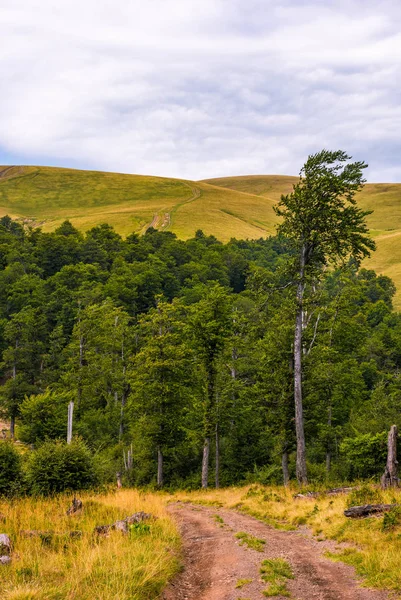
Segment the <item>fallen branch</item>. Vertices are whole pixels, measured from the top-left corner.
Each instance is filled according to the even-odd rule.
[[[367,517],[371,515],[380,514],[391,510],[396,507],[401,506],[398,504],[377,504],[375,505],[370,505],[354,506],[349,508],[344,511],[344,516],[351,518],[360,518]]]
[[[294,499],[302,499],[315,498],[327,495],[331,496],[334,495],[349,493],[357,488],[353,487],[344,487],[342,488],[334,488],[326,491],[320,492],[307,492],[304,494],[300,494],[293,495]]]

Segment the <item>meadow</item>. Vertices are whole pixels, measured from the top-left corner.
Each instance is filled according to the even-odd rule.
[[[164,499],[160,496],[127,489],[105,494],[80,494],[84,507],[81,514],[67,517],[66,510],[71,503],[72,496],[62,495],[47,499],[37,498],[23,498],[10,501],[0,500],[1,530],[7,532],[13,543],[13,557],[11,565],[1,567],[1,597],[8,600],[86,600],[97,598],[104,600],[144,600],[156,598],[179,567],[180,540],[176,527],[167,514]],[[144,526],[133,527],[129,534],[125,535],[119,531],[112,531],[108,537],[93,534],[94,527],[124,518],[138,511],[144,511],[158,517]]]
[[[233,237],[255,239],[273,234],[278,220],[272,208],[282,193],[289,193],[298,178],[289,176],[269,175],[218,178],[195,182],[169,178],[44,167],[0,167],[0,216],[7,214],[29,225],[42,227],[44,231],[53,231],[67,218],[82,232],[104,222],[110,223],[123,237],[133,232],[143,233],[149,226],[174,232],[180,239],[189,239],[199,228],[225,242]],[[401,308],[401,184],[375,184],[367,184],[357,200],[362,209],[375,211],[367,219],[371,233],[377,244],[377,250],[364,265],[392,278],[399,289],[395,298],[395,308]]]
[[[91,598],[145,600],[157,599],[168,581],[179,571],[181,562],[179,533],[167,510],[168,504],[177,502],[236,510],[254,517],[279,530],[299,530],[302,535],[313,534],[319,543],[329,539],[334,542],[326,552],[327,558],[353,565],[365,586],[401,593],[401,514],[397,509],[388,514],[364,519],[347,519],[342,512],[351,504],[375,502],[401,503],[401,491],[381,491],[375,486],[364,483],[349,494],[330,495],[323,493],[317,497],[293,498],[299,490],[295,487],[252,485],[169,494],[128,489],[102,494],[80,494],[84,504],[84,512],[75,516],[66,516],[66,509],[71,501],[71,495],[62,495],[47,499],[35,498],[24,498],[11,501],[0,501],[2,531],[7,531],[14,543],[12,565],[2,568],[2,598],[9,600],[87,600]],[[138,527],[127,536],[116,530],[107,537],[93,535],[93,530],[96,525],[112,522],[142,509],[156,516],[157,520],[149,521],[149,527]],[[28,535],[33,531],[43,532],[40,536]],[[74,537],[74,531],[82,531],[82,537]]]

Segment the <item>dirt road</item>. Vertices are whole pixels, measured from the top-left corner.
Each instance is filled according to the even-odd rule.
[[[389,597],[386,593],[359,587],[353,568],[341,563],[335,563],[322,556],[325,550],[335,550],[336,544],[330,541],[319,542],[307,535],[299,532],[276,530],[248,516],[229,510],[201,507],[177,503],[170,507],[170,512],[179,523],[184,542],[184,569],[164,593],[163,600],[261,600],[268,585],[261,580],[260,569],[263,560],[269,558],[282,558],[289,562],[293,570],[294,578],[289,580],[287,586],[292,598],[299,600],[383,600]],[[239,532],[245,532],[266,541],[262,552],[240,545],[240,541],[234,535]],[[236,587],[240,580],[251,580],[240,588]],[[275,596],[277,600],[284,596]]]

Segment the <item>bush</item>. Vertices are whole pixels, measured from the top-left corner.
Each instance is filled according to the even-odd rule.
[[[347,507],[358,506],[372,504],[378,504],[383,502],[383,497],[380,490],[365,484],[359,488],[352,491],[347,498]]]
[[[0,495],[12,495],[17,491],[21,484],[22,480],[21,457],[12,442],[6,441],[0,441]]]
[[[345,438],[341,445],[341,452],[347,464],[348,470],[348,476],[350,480],[367,478],[379,475],[383,472],[385,467],[387,454],[387,432],[383,432],[375,435],[369,434],[360,435],[354,438]]]
[[[20,408],[20,412],[22,423],[20,427],[19,434],[20,439],[27,443],[34,443],[42,442],[47,439],[53,439],[65,437],[67,428],[67,406],[72,397],[69,393],[57,393],[48,391],[42,394],[33,395],[24,399]]]
[[[60,441],[47,441],[37,450],[32,453],[28,466],[27,478],[32,494],[45,495],[67,491],[72,491],[90,488],[96,484],[96,479],[93,461],[89,450],[81,440],[75,439],[70,445]]]

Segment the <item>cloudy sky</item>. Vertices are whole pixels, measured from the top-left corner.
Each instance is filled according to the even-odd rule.
[[[161,0],[0,0],[0,164],[41,164],[180,177],[192,179],[230,175],[264,173],[296,174],[308,153],[326,148],[348,150],[354,157],[369,162],[369,181],[401,181],[401,1],[393,0]]]

